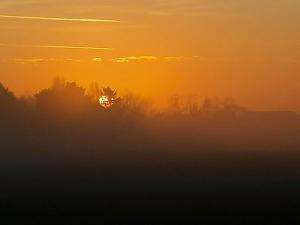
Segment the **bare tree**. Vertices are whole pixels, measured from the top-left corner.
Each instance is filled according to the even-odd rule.
[[[102,92],[100,88],[98,83],[96,82],[92,82],[89,86],[87,90],[87,95],[91,98],[94,103],[97,102],[97,103],[99,102],[99,98],[101,97]]]

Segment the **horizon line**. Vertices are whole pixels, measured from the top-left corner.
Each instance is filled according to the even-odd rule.
[[[22,19],[37,20],[55,21],[65,21],[82,22],[90,22],[107,23],[119,23],[122,22],[118,20],[106,19],[97,19],[79,18],[72,18],[54,17],[44,17],[30,16],[12,15],[0,15],[0,18]]]

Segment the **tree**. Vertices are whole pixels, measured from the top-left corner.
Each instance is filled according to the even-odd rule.
[[[92,82],[89,86],[89,88],[87,90],[87,95],[91,98],[94,103],[99,103],[99,99],[101,95],[101,88],[100,90],[99,86],[97,82]]]
[[[150,114],[152,110],[152,106],[151,102],[147,99],[137,95],[129,91],[123,95],[122,98],[121,106],[124,113],[137,116],[145,116]]]
[[[57,77],[54,78],[52,82],[52,89],[59,90],[61,90],[65,87],[66,83],[64,78],[62,77],[57,76]]]
[[[16,110],[17,104],[17,99],[13,93],[1,83],[0,84],[0,108],[1,116],[4,116],[4,114],[9,113],[7,114],[14,112],[11,110]]]
[[[182,95],[176,95],[172,96],[169,100],[169,113],[173,114],[174,115],[184,115],[182,114],[189,115],[196,114],[198,113],[200,109],[199,102],[199,98],[197,95],[189,94],[184,94]]]
[[[85,94],[85,89],[79,86],[74,82],[67,82],[65,83],[59,83],[59,85],[53,85],[52,88],[46,89],[42,91],[35,95],[36,99],[36,103],[38,110],[43,112],[43,113],[61,116],[77,116],[83,113],[89,109],[90,104],[90,100]]]
[[[205,98],[204,102],[201,109],[202,113],[209,116],[214,116],[216,115],[224,117],[235,117],[239,114],[246,111],[246,109],[245,108],[238,105],[234,100],[229,98],[221,99],[220,99],[216,97],[212,98]]]

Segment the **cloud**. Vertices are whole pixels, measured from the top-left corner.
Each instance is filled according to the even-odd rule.
[[[84,46],[61,46],[45,45],[34,45],[31,47],[44,48],[50,48],[67,49],[76,49],[93,50],[113,50],[113,48],[96,47]]]
[[[198,62],[205,61],[209,60],[209,59],[197,56],[167,56],[163,57],[153,56],[131,56],[127,57],[123,57],[110,59],[109,58],[105,59],[97,57],[96,58],[86,59],[71,59],[65,58],[67,59],[51,58],[28,58],[14,59],[7,61],[9,62],[13,62],[19,64],[34,64],[34,65],[43,63],[56,62],[66,63],[70,62],[77,63],[85,62],[86,63],[90,62],[101,63],[111,62],[116,63],[129,63],[136,62],[134,63],[147,62],[154,62],[169,63],[176,62],[174,63],[183,62]]]
[[[118,59],[113,59],[110,61],[117,63],[129,63],[130,61],[126,58],[116,58]]]
[[[103,59],[101,58],[93,58],[92,61],[100,63],[104,62],[103,61]]]
[[[22,19],[37,20],[54,21],[63,21],[80,22],[88,22],[105,23],[119,23],[122,22],[117,20],[103,19],[95,19],[77,18],[68,18],[50,17],[42,17],[28,16],[10,15],[0,15],[0,18],[13,19]]]
[[[116,58],[111,60],[112,62],[121,63],[125,63],[141,61],[158,61],[159,59],[158,57],[154,56],[128,56],[130,57],[126,57]]]
[[[58,45],[16,45],[6,44],[0,43],[0,47],[9,47],[26,48],[47,48],[64,49],[74,49],[91,50],[105,50],[110,51],[114,50],[113,48],[101,47],[83,46],[76,46]]]
[[[117,63],[121,63],[140,62],[152,61],[159,62],[182,62],[197,61],[201,61],[205,60],[205,58],[198,56],[167,56],[163,57],[153,56],[131,56],[127,57],[122,57],[113,59],[110,61]]]
[[[163,60],[168,62],[177,61],[182,61],[186,58],[182,56],[169,56],[167,57],[163,57]]]

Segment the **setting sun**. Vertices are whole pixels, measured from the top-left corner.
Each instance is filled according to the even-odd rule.
[[[96,88],[101,95],[100,94],[99,102],[102,107],[107,109],[111,107],[117,102],[121,99],[117,97],[117,91],[114,90],[109,87],[106,87],[99,90],[99,88]]]
[[[114,103],[114,99],[112,98],[109,99],[109,97],[104,95],[100,97],[99,100],[100,105],[105,108],[110,108]]]

